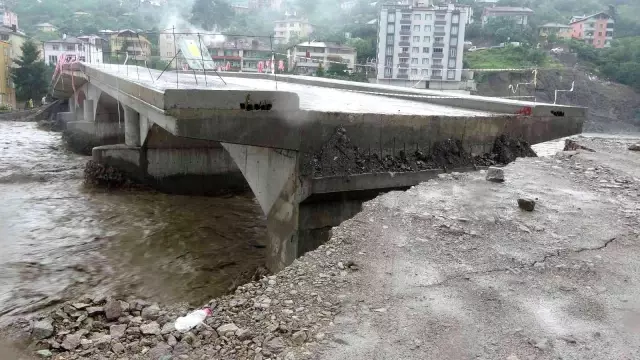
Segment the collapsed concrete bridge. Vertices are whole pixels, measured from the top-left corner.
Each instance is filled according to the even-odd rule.
[[[164,73],[136,66],[72,64],[66,67],[54,85],[54,96],[69,100],[69,112],[59,114],[69,132],[96,146],[92,152],[95,161],[121,169],[130,175],[166,191],[203,194],[250,187],[267,218],[269,268],[277,271],[326,240],[332,227],[351,217],[360,210],[362,202],[384,191],[409,187],[445,171],[441,166],[405,166],[399,171],[372,171],[370,167],[323,163],[318,154],[326,154],[333,137],[348,134],[349,148],[363,154],[360,164],[375,158],[404,158],[409,153],[429,154],[436,144],[454,139],[468,155],[490,152],[498,136],[521,138],[533,144],[580,133],[586,116],[584,108],[463,95],[448,95],[438,92],[297,76],[231,73],[224,73],[222,79],[213,74]],[[329,166],[331,171],[323,172],[323,166]]]

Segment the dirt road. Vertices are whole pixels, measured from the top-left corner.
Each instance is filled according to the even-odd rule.
[[[360,269],[337,293],[343,304],[326,341],[309,356],[321,359],[640,359],[640,175],[640,154],[626,150],[627,140],[580,139],[581,144],[594,148],[596,152],[570,152],[558,157],[521,159],[505,168],[506,183],[500,184],[487,182],[480,173],[455,175],[422,184],[407,191],[386,194],[367,204],[364,211],[334,231],[341,257],[354,260]],[[517,207],[519,197],[537,198],[535,212],[524,212]]]

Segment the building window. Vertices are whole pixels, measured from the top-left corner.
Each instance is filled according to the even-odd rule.
[[[393,57],[391,56],[386,56],[385,61],[385,66],[392,66],[393,62]]]
[[[456,24],[459,23],[459,14],[453,14],[452,17],[452,23]]]
[[[421,20],[421,15],[419,14],[414,14],[414,20]]]
[[[401,25],[401,29],[399,30],[404,31],[410,31],[411,29],[409,25]]]
[[[443,14],[436,14],[436,20],[445,20],[445,15]]]
[[[418,58],[411,58],[411,64],[418,64]]]
[[[449,56],[452,57],[456,57],[457,55],[457,49],[455,48],[450,48],[450,51]]]
[[[67,45],[66,48],[67,51],[75,51],[75,45]]]
[[[422,58],[422,64],[424,65],[428,65],[429,63],[429,58]]]
[[[429,47],[423,47],[423,53],[429,53]]]
[[[602,36],[602,32],[598,32],[598,36]]]
[[[49,57],[49,62],[50,64],[54,64],[57,63],[58,59],[57,56],[51,55]]]
[[[454,59],[449,59],[448,62],[448,67],[451,68],[455,68],[456,66],[456,60]]]
[[[443,53],[443,48],[434,48],[433,51],[435,53]]]
[[[410,20],[411,18],[410,14],[402,14],[402,15],[401,19],[404,20]]]
[[[444,26],[435,26],[435,27],[434,31],[437,32],[445,32],[445,30]]]
[[[392,13],[388,13],[387,20],[389,22],[395,22],[395,12],[390,12]]]
[[[59,45],[55,44],[56,45],[52,45],[52,47],[54,51],[58,51],[59,49]],[[8,36],[7,37],[8,39]]]
[[[403,41],[404,43],[404,41],[408,42],[410,39],[410,37],[408,36],[401,36],[401,41]]]
[[[173,53],[171,52],[167,52],[167,56],[169,57],[173,57]]]
[[[419,32],[420,30],[420,25],[414,25],[413,30],[415,32]]]
[[[407,64],[408,63],[408,59],[406,58],[400,58],[399,61],[399,63],[403,64]]]
[[[387,39],[386,42],[389,43],[393,43],[394,41],[394,35],[387,35]]]
[[[430,36],[424,36],[423,41],[429,43],[431,41]]]
[[[418,73],[418,69],[414,69],[416,68],[412,69],[411,70],[411,75],[417,75]]]
[[[452,25],[450,34],[453,35],[457,35],[458,33],[458,26],[453,26]]]
[[[390,77],[392,76],[392,68],[385,68],[384,72],[385,76]]]
[[[600,27],[601,29],[604,28],[604,24],[600,24]]]
[[[407,69],[402,69],[402,68],[398,70],[398,73],[401,74],[406,75],[407,73]]]
[[[431,21],[432,19],[432,14],[425,14],[425,20]]]
[[[434,42],[437,43],[443,43],[444,41],[444,37],[434,37]]]
[[[86,60],[85,56],[80,56],[79,59],[80,62],[86,62]]]
[[[427,76],[428,74],[428,69],[422,69],[421,71],[421,75],[423,76]]]
[[[395,33],[395,25],[391,24],[388,24],[387,29],[387,33],[391,34]]]
[[[451,38],[450,41],[450,46],[457,46],[458,42],[458,38],[456,36],[455,38]]]
[[[401,50],[402,53],[407,53],[409,52],[409,48],[407,47],[402,47]]]
[[[455,79],[455,70],[448,70],[447,73],[447,79],[451,80]]]
[[[442,63],[442,59],[433,59],[433,65],[440,65],[441,67]]]
[[[599,40],[597,40],[597,45],[600,45],[601,43],[601,41]]]
[[[412,49],[412,53],[419,53],[420,51],[419,47],[413,47]]]
[[[420,42],[420,37],[418,36],[414,36],[413,38],[413,42]]]
[[[432,70],[432,76],[440,76],[442,75],[442,71],[440,70]]]
[[[289,23],[289,27],[294,27],[294,23]]]
[[[431,32],[431,25],[425,25],[424,27],[424,31],[427,32]]]

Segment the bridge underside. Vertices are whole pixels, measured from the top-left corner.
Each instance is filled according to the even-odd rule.
[[[573,107],[513,102],[498,102],[495,107],[499,112],[487,112],[488,105],[473,97],[458,100],[466,107],[482,107],[477,113],[431,114],[421,109],[428,101],[399,100],[391,106],[398,106],[398,110],[384,113],[320,111],[317,106],[311,106],[303,93],[244,88],[240,86],[210,89],[160,89],[144,82],[82,65],[64,72],[54,87],[59,98],[69,98],[70,112],[59,115],[66,120],[67,130],[91,138],[94,160],[120,169],[167,192],[209,194],[250,188],[268,218],[268,266],[273,270],[281,269],[303,253],[316,247],[328,238],[330,229],[359,211],[362,202],[390,189],[405,188],[434,177],[441,171],[472,164],[453,161],[449,163],[428,163],[441,143],[455,143],[460,154],[480,155],[491,151],[496,139],[502,135],[537,143],[580,133],[587,109]],[[372,166],[374,159],[407,162],[392,169]],[[457,100],[444,98],[430,99],[437,102],[454,104]],[[385,101],[385,97],[370,98],[363,95],[363,101]],[[409,94],[397,93],[388,95],[400,100]],[[417,109],[414,113],[406,113],[406,108]]]

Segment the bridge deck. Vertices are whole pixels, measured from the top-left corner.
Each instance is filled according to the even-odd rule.
[[[366,113],[396,115],[489,116],[499,114],[494,112],[467,109],[428,103],[379,95],[369,94],[357,91],[273,81],[269,79],[255,79],[221,75],[224,82],[216,74],[201,74],[166,72],[160,76],[161,71],[148,69],[142,67],[107,64],[99,65],[86,65],[102,72],[116,76],[160,92],[171,89],[186,90],[212,90],[212,96],[215,91],[226,90],[253,90],[291,92],[299,95],[300,109],[327,112]]]

